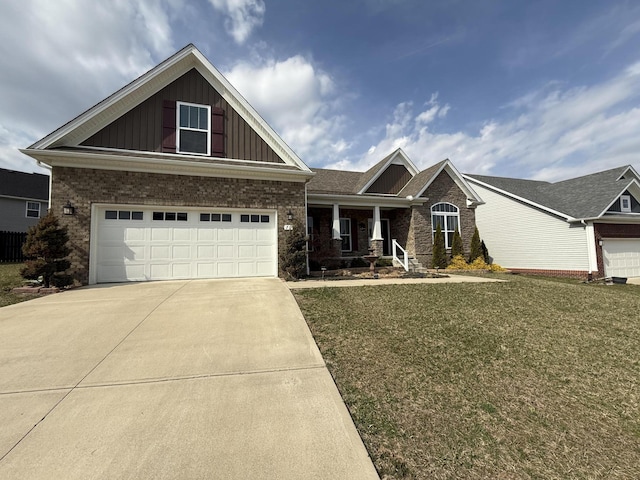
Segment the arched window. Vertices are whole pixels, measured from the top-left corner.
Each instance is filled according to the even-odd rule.
[[[441,202],[433,205],[431,209],[432,215],[432,229],[434,237],[438,225],[439,225],[444,236],[446,249],[450,249],[452,245],[454,231],[459,228],[459,208],[452,204]]]

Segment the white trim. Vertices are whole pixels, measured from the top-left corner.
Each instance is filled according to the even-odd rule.
[[[3,198],[15,200],[34,201],[45,203],[47,203],[47,199],[22,197],[7,195],[0,195],[0,198]]]
[[[351,218],[345,217],[339,217],[340,225],[340,240],[343,241],[344,237],[348,237],[349,241],[349,249],[343,249],[341,243],[341,252],[352,252],[353,250],[352,226]],[[343,238],[342,229],[342,222],[343,220],[348,222],[348,233],[345,233]]]
[[[633,186],[640,190],[640,183],[634,179],[631,179],[621,190],[619,194],[611,201],[599,215],[598,217],[601,217],[606,214],[609,210],[619,199],[624,193],[626,191]]]
[[[462,175],[466,180],[472,183],[475,183],[488,189],[531,206],[562,218],[569,222],[581,221],[579,219],[575,218],[561,212],[552,209],[524,198],[481,181],[473,178],[467,175]]]
[[[391,164],[402,165],[406,167],[413,177],[420,171],[417,168],[402,149],[399,148],[391,154],[385,164],[379,168],[377,173],[372,177],[358,193],[359,194],[364,194],[371,186],[386,170]]]
[[[370,208],[376,205],[380,207],[393,208],[408,208],[414,205],[421,205],[430,200],[426,197],[409,199],[401,197],[382,197],[355,195],[314,194],[309,194],[308,199],[308,204],[319,205],[332,205],[337,202],[343,206],[365,207]]]
[[[187,102],[176,101],[176,152],[183,154],[185,154],[210,157],[211,153],[211,130],[212,126],[211,111],[211,106],[191,103]],[[206,130],[207,137],[206,142],[206,153],[199,153],[187,151],[182,151],[180,148],[180,134],[181,130],[200,132],[204,132],[204,129],[189,127],[182,127],[180,123],[180,108],[183,104],[188,107],[202,108],[207,110],[207,124],[208,126]]]
[[[332,240],[341,240],[340,227],[339,205],[334,203],[332,206]]]
[[[446,159],[442,165],[438,170],[415,196],[416,197],[420,197],[443,171],[446,170],[450,177],[465,194],[467,197],[467,207],[473,207],[484,203],[480,197],[467,182],[464,177],[453,165],[449,159]]]
[[[275,269],[273,276],[277,277],[278,265],[278,230],[279,221],[277,209],[257,208],[220,207],[215,205],[203,206],[179,206],[167,204],[125,204],[119,203],[101,202],[101,203],[91,203],[90,235],[89,258],[89,285],[97,284],[97,256],[98,234],[98,226],[99,218],[97,214],[97,209],[106,209],[110,207],[121,210],[129,210],[138,209],[146,211],[153,210],[170,210],[184,212],[195,213],[208,210],[239,214],[249,212],[259,214],[266,214],[273,215],[273,231],[276,250]]]
[[[585,231],[587,246],[587,250],[589,270],[587,271],[590,273],[598,271],[597,258],[596,248],[595,233],[593,222],[589,222],[585,224]]]
[[[639,180],[640,182],[640,176],[633,167],[634,166],[629,165],[616,180],[617,181],[621,180],[630,170],[632,174],[635,178],[635,180]]]
[[[621,195],[620,198],[620,209],[621,213],[631,213],[632,209],[631,204],[631,195]],[[625,208],[624,204],[626,200],[627,205]]]
[[[445,248],[449,251],[452,247],[452,245],[448,245],[448,233],[450,232],[454,235],[456,228],[452,231],[448,230],[447,225],[447,217],[455,217],[457,226],[458,233],[460,234],[460,207],[450,202],[437,202],[431,206],[430,213],[431,213],[432,235],[432,241],[434,241],[436,231],[437,227],[433,221],[433,217],[436,216],[443,217],[443,227],[442,232],[444,236],[445,244]],[[454,212],[442,211],[438,211],[434,212],[434,207],[439,205],[449,205],[455,208],[457,210]]]
[[[372,234],[371,239],[372,241],[383,240],[382,233],[381,221],[380,212],[380,207],[376,204],[373,209],[373,223]]]
[[[304,163],[212,64],[202,54],[194,45],[190,44],[163,62],[136,79],[104,100],[87,110],[74,119],[30,146],[25,152],[29,156],[32,151],[64,146],[76,146],[162,89],[189,71],[194,68],[214,87],[227,102],[263,139],[286,164],[295,166],[306,173],[311,171]]]
[[[25,200],[25,218],[41,218],[42,206],[43,201],[35,200]],[[36,204],[38,205],[38,215],[36,216],[29,216],[28,214],[29,210],[34,211],[36,210],[34,209],[29,209],[29,203]]]
[[[145,158],[137,156],[118,155],[95,153],[52,150],[19,150],[50,166],[56,166],[105,170],[130,171],[134,172],[213,177],[278,180],[294,182],[305,182],[314,175],[314,173],[301,170],[269,168],[264,166],[232,165],[218,163],[169,158]]]

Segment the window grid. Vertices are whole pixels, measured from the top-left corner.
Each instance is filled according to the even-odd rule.
[[[35,202],[27,201],[26,204],[26,217],[35,218],[39,218],[40,216],[41,204],[40,202]]]
[[[444,203],[438,203],[432,206],[432,238],[435,239],[435,236],[438,225],[440,226],[445,242],[445,248],[449,250],[452,246],[454,233],[457,228],[459,232],[459,208],[452,204],[442,202]]]
[[[342,242],[341,249],[342,252],[352,251],[351,221],[351,218],[340,218],[340,233]]]
[[[211,129],[210,121],[211,113],[210,106],[177,102],[177,150],[180,153],[187,153],[201,155],[210,155]]]

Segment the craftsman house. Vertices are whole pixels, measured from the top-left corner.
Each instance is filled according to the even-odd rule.
[[[408,256],[429,263],[435,221],[441,225],[449,245],[454,230],[459,227],[467,249],[475,223],[473,210],[482,201],[448,160],[420,172],[401,150],[396,150],[365,173],[309,169],[222,75],[193,45],[189,45],[134,81],[23,151],[52,170],[51,204],[70,234],[72,273],[81,284],[169,279],[278,276],[278,256],[293,220],[307,221],[311,266],[365,255],[371,246],[378,254],[394,256],[408,268]]]
[[[553,183],[538,181],[465,174],[466,179],[481,196],[485,203],[476,210],[476,221],[483,238],[495,262],[514,271],[580,277],[640,277],[640,178],[631,165]]]

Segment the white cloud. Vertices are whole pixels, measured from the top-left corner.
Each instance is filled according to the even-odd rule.
[[[0,69],[3,73],[0,79],[0,128],[5,138],[0,165],[7,168],[32,170],[35,162],[11,148],[24,148],[74,117],[153,66],[157,57],[164,58],[175,52],[170,18],[180,6],[176,0],[117,0],[110,2],[90,2],[67,0],[26,0],[19,2],[5,2],[0,20]]]
[[[350,143],[341,137],[345,119],[335,111],[335,106],[339,97],[335,83],[330,75],[314,66],[312,62],[300,56],[294,56],[282,61],[264,60],[257,63],[239,62],[224,74],[229,80],[252,105],[275,129],[306,163],[315,164],[333,160],[350,148]]]
[[[215,9],[224,13],[228,17],[225,21],[225,27],[236,43],[243,44],[247,39],[255,28],[261,26],[263,22],[266,9],[265,4],[263,0],[209,0],[211,4]]]
[[[516,100],[498,110],[506,117],[501,120],[488,120],[474,132],[457,131],[450,133],[437,132],[426,126],[436,118],[437,96],[426,103],[431,108],[415,114],[411,103],[401,103],[396,107],[383,139],[358,160],[340,163],[342,168],[364,170],[398,147],[402,147],[420,168],[425,168],[447,157],[463,172],[552,180],[558,180],[628,164],[640,167],[640,110],[637,101],[640,96],[640,71],[635,63],[612,78],[600,84],[568,89],[555,81]]]

